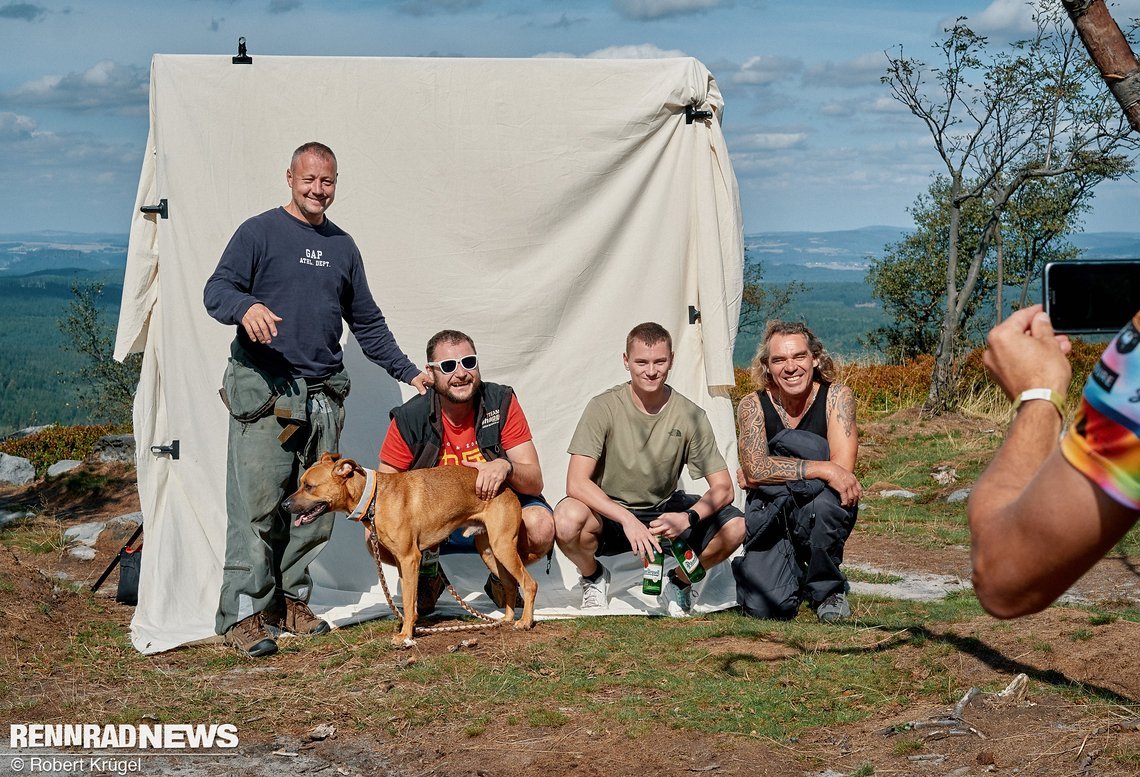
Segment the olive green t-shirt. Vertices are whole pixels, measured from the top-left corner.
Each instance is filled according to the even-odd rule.
[[[690,477],[696,480],[728,468],[717,447],[712,429],[704,410],[673,389],[665,406],[655,415],[650,415],[635,407],[629,382],[614,387],[591,399],[584,410],[568,448],[569,454],[586,456],[597,461],[592,480],[614,501],[628,508],[652,508],[667,500],[677,488],[682,466],[687,464]]]

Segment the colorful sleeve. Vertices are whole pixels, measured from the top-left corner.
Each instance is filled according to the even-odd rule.
[[[506,421],[502,431],[501,440],[503,449],[507,450],[531,440],[532,434],[527,420],[521,408],[516,395],[512,394]]]
[[[390,422],[379,456],[380,460],[384,463],[400,471],[407,471],[413,462],[414,458],[410,449],[399,431],[395,419]]]
[[[1140,510],[1140,388],[1140,312],[1127,324],[1108,346],[1085,384],[1080,409],[1061,445],[1062,453],[1068,461],[1112,498],[1131,509]]]

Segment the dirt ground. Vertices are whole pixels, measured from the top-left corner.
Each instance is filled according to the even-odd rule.
[[[861,722],[778,740],[752,735],[702,734],[663,729],[658,740],[632,739],[623,731],[570,710],[571,721],[552,730],[520,727],[493,720],[476,739],[465,734],[466,719],[453,718],[431,727],[396,726],[398,733],[341,731],[321,740],[282,721],[275,738],[243,738],[239,753],[216,753],[195,757],[159,756],[145,759],[135,773],[188,775],[464,775],[525,777],[631,775],[936,775],[1134,775],[1140,773],[1140,730],[1136,712],[1140,699],[1140,625],[1119,619],[1097,625],[1091,638],[1073,637],[1091,624],[1088,612],[1057,605],[1041,614],[1007,624],[983,617],[953,624],[930,623],[927,637],[946,646],[941,659],[953,677],[955,689],[1002,688],[1022,673],[1030,679],[1028,694],[1003,699],[992,693],[976,696],[953,721],[954,703],[937,706],[909,698],[902,688],[894,705]],[[113,525],[99,537],[94,560],[82,562],[65,553],[40,553],[0,546],[0,665],[5,691],[0,694],[0,719],[13,714],[3,698],[28,700],[10,722],[59,722],[58,701],[68,680],[55,687],[20,672],[30,651],[61,657],[74,650],[66,624],[100,619],[126,627],[133,610],[111,602],[99,609],[58,583],[57,577],[90,583],[131,533],[131,525]],[[922,549],[900,541],[866,537],[857,530],[847,545],[846,562],[900,572],[930,572],[970,579],[966,548]],[[38,500],[67,526],[122,515],[139,509],[129,472],[111,469],[103,473],[122,479],[124,489],[98,503],[39,484],[35,489],[0,494],[0,504]],[[1090,603],[1140,601],[1140,577],[1133,558],[1106,558],[1073,591]],[[483,634],[473,652],[493,658],[525,642],[564,640],[567,626],[548,620],[528,634],[503,629]],[[710,655],[752,656],[764,661],[794,657],[794,647],[774,642],[723,637],[709,642]],[[920,682],[932,670],[916,649],[905,646],[882,654]],[[421,641],[410,654],[427,655],[446,651],[459,639],[442,635]],[[1060,688],[1079,683],[1100,700],[1093,705],[1041,688]],[[275,670],[298,668],[307,661],[304,650],[276,656]],[[0,756],[0,775],[16,774],[10,753]],[[98,596],[112,600],[118,575],[111,575]],[[258,682],[260,667],[250,664],[245,681]]]

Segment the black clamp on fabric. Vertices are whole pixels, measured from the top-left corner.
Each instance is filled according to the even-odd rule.
[[[238,49],[237,56],[232,57],[232,64],[252,64],[252,57],[247,55],[246,40],[244,37],[239,37],[238,42]]]
[[[686,105],[685,110],[686,124],[692,124],[694,121],[701,120],[701,121],[713,118],[714,113],[710,110],[699,110],[693,105]]]

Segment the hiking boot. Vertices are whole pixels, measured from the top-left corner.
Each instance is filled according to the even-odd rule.
[[[273,654],[278,650],[277,644],[266,628],[264,615],[260,612],[242,619],[228,630],[224,636],[224,643],[233,647],[239,652],[250,657],[259,657]]]
[[[816,609],[817,618],[824,623],[834,623],[851,617],[852,612],[845,594],[840,592],[828,596]]]
[[[580,577],[580,584],[582,588],[582,603],[581,607],[583,610],[600,609],[606,608],[608,604],[608,593],[611,576],[609,571],[600,563],[596,563],[602,574],[596,581],[591,581],[584,577]]]
[[[498,577],[492,573],[488,577],[484,590],[488,596],[499,609],[505,609],[506,603],[506,587]],[[515,587],[515,606],[519,606],[522,601],[521,591],[516,583]]]
[[[423,551],[417,586],[417,618],[433,613],[440,594],[448,587],[449,582],[439,562],[439,551],[434,549]]]
[[[689,617],[692,606],[691,594],[692,590],[692,584],[680,585],[677,579],[671,572],[667,577],[660,594],[656,597],[659,606],[672,618],[682,618]]]
[[[278,636],[282,631],[298,635],[318,635],[328,633],[331,629],[329,624],[315,615],[305,602],[286,597],[282,609],[267,610],[265,614],[265,622],[267,630],[274,636]]]

